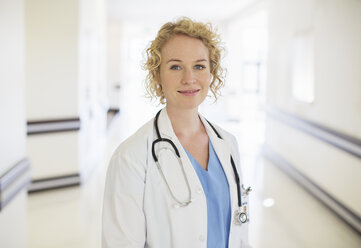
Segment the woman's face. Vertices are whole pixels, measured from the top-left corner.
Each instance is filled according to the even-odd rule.
[[[209,58],[209,53],[207,48],[201,40],[184,35],[176,35],[165,43],[161,50],[162,61],[160,67],[160,71],[159,78],[165,98],[166,98],[167,108],[170,107],[174,109],[193,109],[198,107],[203,101],[207,95],[211,78]]]

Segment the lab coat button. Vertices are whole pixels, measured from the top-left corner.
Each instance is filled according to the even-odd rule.
[[[199,238],[199,239],[202,243],[205,239],[203,235],[200,235]]]
[[[175,204],[174,203],[173,208],[175,208],[176,209],[180,207],[179,205]]]

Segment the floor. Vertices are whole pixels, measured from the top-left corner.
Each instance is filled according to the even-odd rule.
[[[275,166],[261,156],[260,149],[262,142],[262,133],[263,117],[262,112],[251,112],[247,118],[224,123],[225,127],[236,135],[239,141],[245,182],[253,187],[250,200],[251,207],[250,243],[253,248],[310,247],[345,247],[352,248],[361,247],[361,238],[323,205],[294,182]],[[30,194],[28,200],[28,248],[77,248],[81,247],[94,248],[101,246],[101,209],[106,167],[112,152],[115,148],[125,137],[121,131],[122,115],[115,118],[109,129],[106,153],[102,161],[86,182],[81,186]]]

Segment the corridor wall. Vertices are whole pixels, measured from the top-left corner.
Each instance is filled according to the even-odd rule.
[[[265,153],[268,157],[294,177],[328,206],[351,225],[356,231],[361,232],[361,198],[359,192],[361,185],[360,177],[361,173],[361,24],[361,2],[354,0],[341,1],[331,0],[324,1],[318,0],[297,1],[273,0],[270,2],[269,19],[269,49],[267,95],[267,119]],[[300,37],[310,41],[307,51],[311,54],[306,67],[312,66],[313,100],[309,101],[298,100],[293,93],[295,71],[300,70],[304,73],[308,73],[307,69],[295,63],[295,48]]]
[[[26,246],[26,209],[27,191],[26,187],[30,181],[29,168],[29,160],[27,159],[25,145],[26,131],[24,93],[25,89],[24,58],[24,2],[21,0],[2,0],[0,3],[0,101],[0,168],[0,247],[6,247],[13,248]]]
[[[88,1],[84,0],[47,1],[33,0],[26,0],[25,16],[26,22],[26,112],[28,127],[27,147],[32,163],[32,181],[29,191],[31,192],[80,184],[100,160],[105,139],[106,123],[106,115],[108,108],[106,97],[105,70],[105,4],[103,0]]]

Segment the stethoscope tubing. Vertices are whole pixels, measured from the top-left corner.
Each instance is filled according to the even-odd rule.
[[[154,126],[156,131],[157,137],[157,139],[153,141],[152,146],[152,154],[153,158],[161,172],[161,174],[167,185],[170,192],[172,196],[181,206],[185,206],[189,204],[191,201],[191,199],[188,200],[188,202],[184,203],[181,202],[175,197],[170,189],[169,185],[159,164],[158,159],[155,153],[155,145],[160,142],[166,142],[170,144],[173,148],[180,162],[180,154],[177,148],[173,142],[169,139],[161,137],[158,125],[158,120],[161,110],[156,114],[154,121]],[[233,171],[235,176],[235,180],[237,185],[237,189],[238,205],[239,209],[241,209],[242,203],[241,197],[240,180],[232,155],[230,155],[230,159]],[[207,120],[208,123],[213,130],[217,136],[218,138],[223,139],[211,123]],[[185,172],[182,163],[180,163],[181,165],[182,171],[185,177],[188,188],[188,189],[191,195],[188,179],[185,175]]]
[[[180,155],[178,150],[175,145],[170,139],[164,138],[159,138],[153,141],[152,149],[152,155],[155,162],[158,162],[158,159],[155,153],[155,150],[153,148],[154,147],[156,143],[162,142],[166,142],[170,144],[173,148],[174,149],[176,154],[179,159],[180,157]]]

